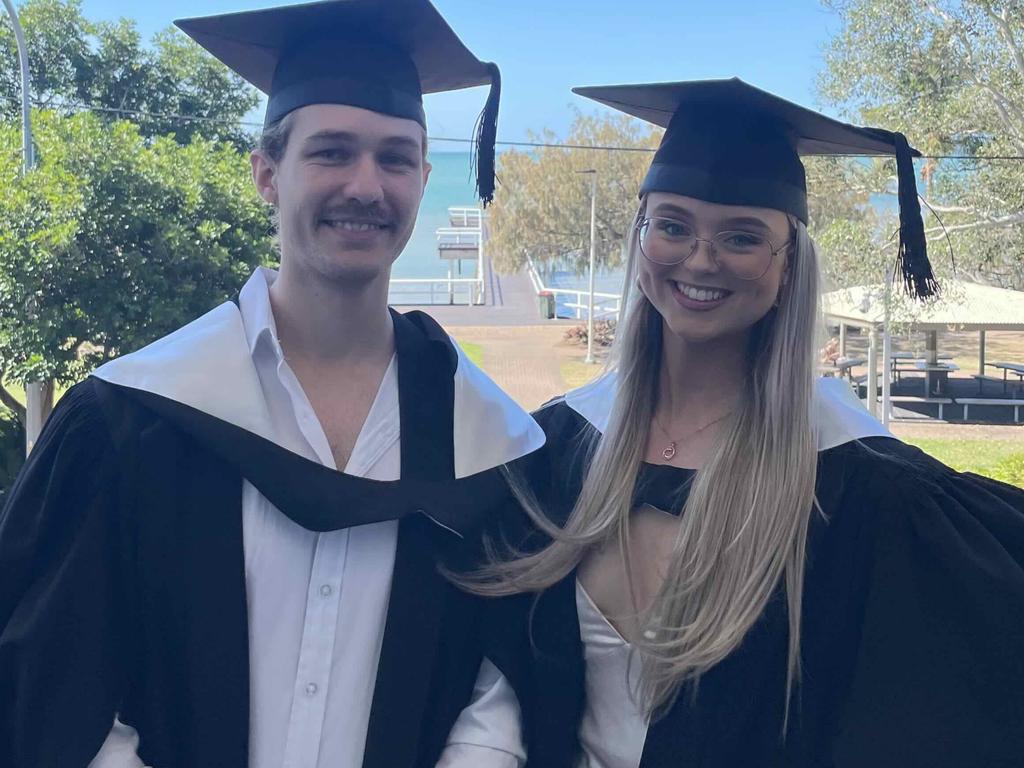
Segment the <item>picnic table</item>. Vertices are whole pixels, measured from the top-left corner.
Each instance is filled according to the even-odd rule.
[[[986,364],[997,369],[1002,369],[1003,373],[1003,393],[1007,393],[1008,382],[1007,375],[1012,374],[1018,377],[1017,385],[1024,385],[1024,364],[1008,362],[996,362]]]
[[[818,368],[827,376],[831,376],[836,374],[840,377],[845,377],[850,378],[852,369],[853,368],[867,363],[867,358],[859,357],[839,357],[835,361],[823,363]]]
[[[909,371],[915,371],[918,363],[927,362],[927,358],[911,352],[895,352],[891,354],[890,370],[892,377],[898,384],[901,380],[901,373]],[[948,361],[952,360],[952,355],[948,354],[943,354],[938,356],[938,361]]]
[[[927,397],[936,396],[944,396],[948,388],[948,373],[960,370],[959,366],[954,363],[932,362],[918,360],[914,365],[915,369],[925,372],[925,393]]]

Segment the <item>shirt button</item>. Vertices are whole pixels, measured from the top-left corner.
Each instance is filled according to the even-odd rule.
[[[319,592],[321,596],[326,597],[330,596],[332,593],[332,587],[328,584],[324,584],[319,588]]]
[[[316,694],[318,690],[318,686],[314,683],[309,683],[305,688],[307,695],[312,696]]]

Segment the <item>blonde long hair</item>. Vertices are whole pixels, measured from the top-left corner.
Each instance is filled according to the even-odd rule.
[[[666,578],[649,609],[639,614],[642,630],[636,643],[643,659],[642,700],[651,715],[669,707],[683,688],[736,650],[783,579],[788,603],[789,633],[786,721],[792,690],[800,675],[800,624],[807,529],[816,504],[817,439],[811,417],[819,324],[819,268],[815,247],[802,223],[792,220],[795,236],[790,255],[789,278],[782,289],[778,305],[754,329],[741,405],[726,423],[707,463],[693,476]],[[637,289],[638,251],[635,234],[627,242],[626,308],[605,375],[617,375],[617,390],[604,436],[593,433],[583,488],[564,528],[552,523],[521,478],[510,472],[509,480],[534,523],[553,539],[543,550],[506,559],[495,559],[475,577],[470,588],[481,594],[496,595],[543,590],[568,575],[593,548],[617,543],[630,575],[629,521],[634,509],[634,495],[656,402],[662,340],[662,319],[648,299]]]

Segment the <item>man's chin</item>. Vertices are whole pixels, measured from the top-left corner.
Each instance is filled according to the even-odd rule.
[[[320,273],[332,282],[343,283],[349,286],[356,287],[388,278],[394,257],[391,253],[378,250],[352,250],[340,251],[333,249],[325,253],[317,260]]]

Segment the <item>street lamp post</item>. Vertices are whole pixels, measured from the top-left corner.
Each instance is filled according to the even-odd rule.
[[[594,328],[594,303],[595,281],[596,233],[596,191],[597,173],[596,168],[578,172],[591,175],[591,204],[590,227],[589,272],[589,287],[587,332],[587,351],[585,362],[589,364],[596,362],[593,352]]]
[[[11,20],[13,27],[19,56],[21,80],[22,97],[21,101],[22,113],[23,141],[23,173],[27,174],[34,166],[34,156],[31,131],[30,82],[28,53],[22,29],[15,9],[11,0],[2,0]]]
[[[34,167],[34,152],[31,127],[30,80],[28,51],[23,32],[12,0],[2,0],[13,27],[20,61],[23,146],[22,174],[27,175]],[[42,429],[46,411],[49,389],[44,382],[30,382],[26,387],[26,453],[30,451]]]

